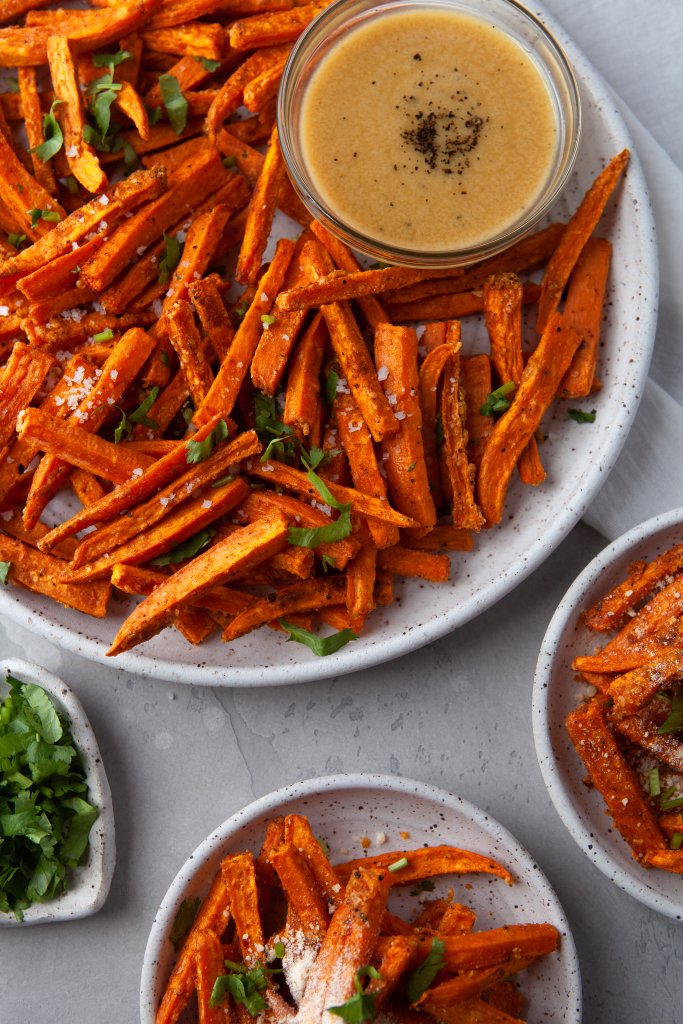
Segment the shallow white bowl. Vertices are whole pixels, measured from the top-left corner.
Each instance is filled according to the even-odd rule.
[[[533,695],[533,729],[537,755],[545,783],[558,814],[581,849],[603,874],[644,905],[675,919],[683,920],[683,882],[679,876],[660,870],[643,868],[632,857],[629,848],[606,813],[603,799],[596,789],[585,786],[585,769],[568,737],[564,724],[566,717],[583,699],[586,688],[576,681],[570,664],[577,655],[594,650],[602,635],[588,630],[581,621],[581,612],[589,608],[606,592],[624,577],[629,564],[638,559],[649,559],[683,541],[683,507],[650,519],[635,527],[604,549],[583,571],[568,591],[555,612],[544,638],[537,666]]]
[[[82,865],[70,872],[67,890],[60,896],[44,903],[36,903],[23,911],[23,921],[17,921],[13,914],[0,913],[0,927],[11,926],[22,927],[27,925],[77,919],[93,914],[103,906],[109,892],[116,860],[114,822],[111,794],[95,735],[82,707],[72,690],[59,678],[37,665],[14,658],[0,661],[0,689],[4,689],[5,678],[8,674],[22,682],[37,684],[47,692],[58,710],[68,722],[75,744],[82,754],[90,801],[98,808],[99,814],[91,829],[87,859]]]
[[[303,645],[286,642],[283,634],[263,628],[227,645],[214,637],[195,648],[170,629],[115,659],[115,666],[127,672],[188,684],[250,687],[311,681],[365,669],[420,648],[472,620],[513,590],[552,553],[588,508],[614,464],[634,419],[648,372],[656,324],[658,269],[654,227],[644,175],[634,152],[616,200],[613,196],[598,230],[614,243],[613,271],[609,281],[599,369],[603,389],[580,405],[597,411],[596,422],[584,427],[566,418],[566,403],[559,402],[544,420],[543,462],[549,476],[540,488],[524,486],[517,478],[512,481],[501,526],[481,533],[472,552],[455,554],[450,582],[436,585],[417,580],[396,581],[397,600],[370,616],[362,637],[329,657],[317,658]],[[567,54],[580,85],[584,125],[581,147],[574,173],[552,215],[565,221],[574,212],[584,192],[608,159],[632,143],[609,89],[572,42],[538,4],[532,10],[546,23]],[[112,664],[105,654],[134,601],[115,600],[106,619],[92,619],[18,587],[0,587],[0,612],[30,630],[83,657]],[[61,506],[63,516],[79,508],[76,501],[71,508]],[[61,494],[54,507],[69,500]],[[480,330],[477,341],[481,344],[486,334]]]
[[[509,888],[501,878],[469,874],[462,882],[451,875],[436,880],[435,896],[443,895],[450,886],[461,893],[467,883],[467,891],[459,897],[478,913],[478,929],[513,923],[551,923],[561,932],[561,948],[519,977],[529,1004],[529,1021],[553,1024],[581,1022],[581,990],[578,961],[568,922],[555,894],[530,854],[500,824],[460,797],[416,781],[381,775],[340,775],[298,783],[258,799],[220,825],[191,854],[171,884],[155,918],[146,947],[141,980],[140,1009],[142,1024],[152,1024],[175,957],[168,935],[182,900],[205,895],[222,859],[229,851],[259,850],[267,821],[279,814],[298,813],[307,815],[316,834],[328,842],[333,863],[363,855],[360,837],[387,836],[381,847],[374,842],[366,851],[369,856],[381,851],[448,843],[496,858],[514,874],[517,883]],[[415,913],[420,903],[407,890],[392,907]],[[400,838],[407,830],[409,838]]]

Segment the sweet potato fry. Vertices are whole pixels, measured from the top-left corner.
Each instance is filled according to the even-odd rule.
[[[4,225],[34,241],[54,230],[54,222],[45,220],[42,216],[34,225],[27,211],[34,209],[47,211],[61,221],[66,215],[63,208],[47,189],[43,187],[23,165],[4,132],[0,130],[0,203]],[[18,257],[10,257],[4,259],[0,265],[0,276],[5,277],[12,271],[8,269]],[[4,30],[0,29],[0,36]]]
[[[230,641],[274,619],[287,618],[290,614],[317,609],[326,605],[335,605],[344,601],[346,593],[346,581],[342,576],[326,579],[319,578],[297,582],[281,589],[274,596],[261,599],[254,605],[237,615],[223,632],[223,641]]]
[[[350,249],[339,239],[333,236],[319,221],[313,220],[310,225],[310,229],[327,251],[338,269],[349,272],[356,272],[362,269],[360,264]],[[370,327],[375,330],[380,323],[389,322],[390,318],[379,300],[374,296],[360,296],[357,300],[361,310]]]
[[[222,60],[225,46],[225,33],[221,24],[196,21],[167,28],[151,30],[144,29],[139,33],[146,49],[151,52],[159,52],[183,56],[190,52],[193,56],[202,57],[208,60]]]
[[[566,283],[585,245],[597,224],[612,193],[629,159],[629,151],[625,149],[612,159],[606,168],[597,177],[584,197],[579,207],[566,226],[561,239],[549,261],[544,274],[538,312],[537,329],[540,333],[544,332],[551,316],[557,308]]]
[[[140,247],[147,246],[158,239],[165,229],[177,221],[219,185],[225,172],[216,153],[210,151],[199,154],[175,175],[167,191],[157,199],[140,207],[139,211],[115,230],[98,253],[83,266],[79,279],[79,285],[102,291],[134,257]]]
[[[389,873],[388,885],[402,885],[440,874],[487,873],[503,878],[509,885],[513,885],[513,877],[504,867],[492,859],[467,851],[448,846],[435,846],[409,851],[388,852],[376,856],[349,861],[334,866],[339,879],[346,882],[360,866],[370,867],[374,870],[386,870],[391,865],[406,858],[408,862],[406,866]]]
[[[58,542],[88,527],[107,520],[133,507],[183,473],[187,468],[188,445],[180,445],[163,457],[151,464],[147,471],[115,489],[95,504],[83,510],[53,529],[41,545],[41,550],[48,551]],[[196,442],[204,441],[209,437],[219,421],[215,418],[198,430],[192,439]]]
[[[101,192],[108,184],[106,175],[101,167],[95,150],[82,138],[85,122],[77,76],[68,38],[63,35],[52,35],[47,42],[47,55],[55,93],[60,98],[60,104],[55,110],[63,132],[65,152],[72,173],[90,193]]]
[[[480,288],[470,291],[458,291],[452,294],[439,294],[421,299],[403,302],[398,302],[392,299],[386,300],[387,312],[392,322],[405,323],[427,320],[453,320],[483,312],[484,306],[483,292]],[[540,286],[533,283],[525,283],[523,287],[523,305],[532,305],[536,303],[540,294]]]
[[[294,814],[288,814],[284,822],[284,838],[293,845],[304,857],[325,900],[335,908],[341,900],[341,895],[339,881],[335,870],[331,865],[318,840],[313,833],[308,819],[302,815]]]
[[[591,781],[603,798],[619,832],[631,848],[634,858],[642,863],[651,852],[667,849],[664,837],[651,807],[643,795],[636,773],[627,762],[608,724],[602,696],[582,704],[567,717],[566,726],[571,740],[589,775]]]
[[[285,311],[311,308],[334,302],[346,301],[363,297],[377,295],[424,279],[425,271],[420,269],[396,266],[376,269],[347,271],[334,271],[313,283],[296,287],[282,292],[278,299],[278,308]],[[458,274],[452,269],[444,272],[433,271],[430,275],[435,277]]]
[[[584,620],[587,628],[600,632],[606,632],[623,627],[629,620],[631,611],[652,595],[667,577],[679,574],[683,569],[683,544],[679,544],[653,559],[647,564],[640,562],[634,563],[630,568],[626,579],[614,587],[593,607],[585,613]]]
[[[562,397],[582,397],[590,394],[594,383],[603,306],[612,252],[611,243],[605,239],[592,237],[588,239],[578,259],[573,272],[570,277],[564,309],[565,318],[582,336],[582,341],[560,386],[559,393]]]
[[[238,281],[244,284],[255,284],[270,232],[280,187],[285,174],[277,127],[274,127],[261,171],[254,187],[248,210],[243,240],[240,250],[235,274]]]
[[[116,445],[86,431],[82,427],[54,420],[39,409],[29,408],[21,413],[17,424],[18,438],[29,440],[41,450],[56,457],[60,460],[85,469],[104,479],[120,483],[126,482],[152,464],[153,459],[139,453],[132,453],[123,445]]]
[[[54,360],[51,354],[33,350],[19,341],[13,347],[6,365],[0,373],[0,454],[10,441],[14,434],[18,416],[22,409],[29,405],[43,384],[46,376],[54,364]]]
[[[489,525],[500,521],[508,482],[516,461],[539,424],[580,342],[580,335],[556,313],[551,318],[538,344],[526,366],[511,406],[494,425],[481,462],[478,480],[479,499],[484,517]]]
[[[188,287],[189,297],[200,321],[203,333],[217,358],[220,363],[226,356],[234,336],[234,329],[232,325],[224,302],[217,284],[217,279],[212,275],[191,283]]]
[[[326,345],[329,337],[326,326],[321,314],[316,315],[295,350],[291,363],[288,377],[283,415],[283,422],[293,427],[300,438],[304,439],[313,436],[315,432],[320,408],[320,371]]]
[[[614,701],[613,714],[617,717],[634,714],[642,708],[654,695],[683,674],[683,648],[664,648],[644,665],[614,678],[609,687],[609,696]]]
[[[446,582],[450,576],[450,560],[448,556],[410,549],[400,545],[396,545],[378,552],[377,560],[379,568],[397,575],[424,579],[434,582]]]
[[[398,431],[399,425],[377,379],[368,350],[348,303],[333,303],[320,307],[328,327],[332,344],[343,374],[351,389],[357,404],[375,440],[380,441]],[[316,276],[321,277],[328,273],[332,265],[330,257],[318,242],[312,241],[305,244]]]
[[[69,253],[88,234],[99,227],[106,217],[107,225],[112,225],[143,202],[157,197],[166,187],[166,175],[162,169],[136,171],[130,176],[67,217],[60,213],[60,223],[54,225],[48,235],[4,262],[0,266],[0,278],[26,276],[45,268],[46,276],[50,275],[49,264],[59,256]],[[44,279],[36,282],[36,290],[24,291],[28,298],[39,298],[46,283]],[[76,266],[79,257],[72,257]],[[26,287],[28,279],[21,283]]]
[[[72,562],[73,568],[77,569],[107,552],[116,553],[116,549],[130,540],[137,537],[171,513],[199,490],[213,484],[225,475],[230,467],[239,463],[241,459],[257,453],[261,446],[255,433],[251,431],[241,435],[221,447],[205,461],[192,466],[170,484],[156,492],[146,503],[136,506],[129,516],[119,517],[86,536],[81,542]],[[237,491],[236,504],[242,500],[241,487]],[[125,562],[126,558],[116,558],[120,562]]]
[[[35,593],[45,595],[65,606],[98,618],[105,618],[110,588],[109,582],[83,584],[67,584],[59,582],[65,563],[60,559],[47,555],[20,541],[0,532],[0,561],[10,562],[9,577],[10,581]]]
[[[294,251],[294,243],[285,238],[278,242],[275,255],[268,269],[259,282],[256,296],[244,316],[226,356],[205,399],[196,411],[193,421],[196,425],[201,425],[216,414],[230,415],[242,384],[249,371],[249,366],[263,327],[262,316],[269,315],[272,304],[283,279]]]
[[[243,100],[244,89],[248,82],[261,75],[264,71],[280,62],[283,56],[289,53],[291,46],[285,45],[281,47],[275,46],[258,50],[247,58],[222,85],[207,114],[206,121],[206,134],[211,138],[215,138],[224,121],[237,111]]]
[[[474,491],[474,465],[469,462],[467,452],[467,439],[465,422],[466,406],[460,380],[460,348],[452,345],[453,350],[444,366],[444,377],[441,400],[441,416],[444,438],[443,452],[449,491],[452,495],[452,526],[478,531],[484,523],[484,517],[476,502]]]
[[[251,565],[256,565],[285,547],[287,540],[287,521],[276,513],[269,521],[261,520],[238,531],[212,547],[208,552],[199,555],[160,586],[139,605],[123,625],[108,652],[110,656],[130,648],[151,637],[165,625],[171,612],[183,602],[192,603],[204,592],[214,586],[227,580],[230,575]]]
[[[230,46],[236,50],[255,49],[261,47],[272,47],[295,40],[312,20],[327,4],[330,0],[322,0],[322,2],[309,3],[283,12],[259,14],[233,23],[230,28],[229,37]]]
[[[306,859],[301,854],[292,842],[285,841],[279,846],[269,852],[269,861],[275,870],[285,893],[290,908],[296,916],[297,922],[308,940],[317,940],[318,946],[327,929],[329,921],[327,902],[319,890]]]
[[[225,972],[224,960],[225,956],[221,942],[212,932],[204,930],[196,934],[194,941],[194,951],[198,1015],[199,1024],[225,1024],[229,1019],[224,1007],[211,1007],[211,997],[216,979]]]
[[[375,360],[378,378],[382,377],[384,390],[399,422],[398,430],[381,443],[389,493],[393,506],[419,523],[421,533],[425,533],[435,525],[437,516],[429,485],[422,434],[422,413],[418,396],[419,386],[417,362],[418,339],[414,329],[383,324],[379,326],[375,334]]]
[[[56,180],[49,162],[41,160],[35,149],[45,141],[40,96],[38,89],[36,72],[34,68],[20,68],[17,75],[22,107],[22,115],[30,151],[34,176],[41,186],[53,195],[57,194]]]
[[[230,902],[232,916],[235,921],[237,941],[241,949],[244,960],[249,967],[258,962],[264,947],[264,941],[258,906],[257,882],[253,854],[244,852],[226,858],[221,865],[221,870]]]
[[[347,455],[354,486],[358,491],[373,496],[381,501],[387,501],[387,494],[385,482],[380,470],[370,432],[357,407],[351,394],[340,393],[335,400],[335,413],[340,436],[344,450]],[[397,525],[368,519],[368,526],[374,543],[377,548],[386,548],[398,543],[399,534]]]
[[[195,406],[201,405],[213,382],[214,376],[206,356],[202,339],[195,323],[190,303],[185,300],[179,300],[171,308],[164,321],[168,336],[178,356],[179,362]]]
[[[353,512],[366,518],[389,523],[404,528],[417,526],[416,521],[396,511],[385,501],[378,497],[371,496],[328,480],[327,483],[332,494],[339,502],[350,504]],[[257,465],[251,464],[248,468],[249,473],[274,484],[289,488],[316,500],[321,496],[304,472],[277,462],[268,461]]]

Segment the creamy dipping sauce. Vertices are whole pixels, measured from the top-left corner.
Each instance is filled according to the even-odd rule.
[[[319,195],[340,220],[359,233],[392,246],[425,252],[466,248],[488,240],[516,222],[538,196],[550,175],[558,143],[558,128],[551,96],[538,68],[517,42],[492,25],[468,14],[425,6],[420,10],[389,11],[364,21],[335,43],[312,76],[302,101],[300,128],[302,159]]]

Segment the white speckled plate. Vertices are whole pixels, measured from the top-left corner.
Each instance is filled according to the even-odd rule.
[[[583,426],[566,419],[566,403],[558,403],[542,427],[548,436],[541,453],[548,476],[542,487],[525,487],[513,480],[502,524],[478,537],[474,552],[454,555],[451,582],[437,585],[417,581],[397,582],[398,601],[370,616],[362,638],[325,659],[317,659],[308,649],[264,628],[227,646],[216,638],[194,649],[171,629],[116,659],[123,670],[178,682],[228,686],[256,686],[308,681],[346,673],[379,664],[423,646],[473,619],[511,591],[550,555],[583,514],[613,466],[633,422],[648,371],[656,323],[658,272],[654,228],[643,174],[635,153],[619,191],[619,202],[613,198],[599,228],[614,244],[614,256],[599,369],[604,388],[588,402],[574,403],[598,411],[595,423]],[[541,8],[532,8],[557,36],[575,70],[580,85],[585,127],[575,172],[555,215],[566,220],[604,163],[631,141],[606,85]],[[115,603],[107,620],[94,620],[12,586],[0,589],[0,611],[27,628],[84,657],[101,661],[129,608],[129,602]]]
[[[511,888],[498,878],[472,874],[461,880],[449,875],[437,881],[436,896],[455,886],[457,897],[478,912],[477,930],[514,923],[552,923],[562,935],[559,952],[543,958],[519,980],[528,1002],[527,1020],[532,1024],[580,1023],[581,1017],[581,988],[577,955],[566,917],[552,889],[534,860],[500,824],[460,797],[418,782],[392,776],[370,775],[340,775],[298,783],[255,801],[218,827],[189,857],[171,885],[154,920],[146,948],[141,981],[141,1024],[154,1024],[154,1017],[175,956],[168,934],[182,899],[205,895],[222,858],[230,851],[259,850],[267,821],[278,814],[299,813],[308,816],[315,834],[329,843],[332,863],[362,855],[361,836],[373,839],[382,833],[387,841],[380,846],[373,842],[366,853],[447,843],[495,858],[510,870],[517,881]],[[405,893],[396,912],[415,913],[419,906],[418,899]],[[401,833],[408,831],[410,837],[402,840]]]
[[[583,571],[565,595],[548,627],[537,665],[533,702],[533,727],[537,755],[546,786],[559,815],[578,845],[602,873],[644,905],[675,919],[683,920],[683,879],[665,871],[643,868],[632,858],[629,847],[614,827],[599,792],[584,785],[585,770],[568,737],[564,724],[566,717],[583,699],[585,688],[576,681],[570,666],[577,654],[594,650],[600,635],[586,629],[580,619],[581,612],[589,608],[605,593],[625,576],[628,565],[638,559],[650,559],[683,541],[683,507],[653,518],[634,528],[604,549]]]
[[[95,735],[82,707],[72,690],[60,679],[39,666],[13,658],[0,662],[0,690],[5,693],[5,679],[9,674],[22,682],[37,684],[47,692],[58,710],[68,722],[75,742],[82,755],[91,801],[100,812],[89,834],[90,849],[85,863],[70,873],[66,892],[53,900],[35,904],[23,911],[23,921],[17,921],[13,914],[0,913],[0,927],[24,927],[28,925],[71,920],[91,915],[102,907],[109,892],[116,859],[114,824],[111,794]]]

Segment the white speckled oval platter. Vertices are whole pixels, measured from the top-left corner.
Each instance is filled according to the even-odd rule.
[[[581,1021],[581,988],[577,955],[566,917],[550,885],[529,853],[496,821],[460,797],[415,781],[392,776],[350,775],[308,780],[275,792],[252,803],[218,827],[188,858],[169,888],[152,925],[145,954],[141,983],[141,1024],[154,1024],[155,1013],[175,956],[168,934],[182,899],[205,895],[225,853],[250,849],[257,853],[268,821],[276,815],[306,814],[316,835],[329,843],[332,863],[362,855],[361,836],[372,840],[366,853],[447,843],[495,858],[511,871],[517,882],[510,888],[502,879],[479,875],[458,879],[448,876],[435,880],[437,888],[431,896],[445,895],[449,886],[464,892],[460,898],[478,914],[476,929],[515,923],[551,923],[561,932],[560,950],[539,960],[519,982],[528,1001],[526,1020],[548,1024]],[[419,910],[418,897],[405,894],[397,912]],[[383,842],[380,847],[373,841],[378,835]],[[409,838],[401,839],[401,832],[409,832]]]
[[[665,871],[643,868],[632,857],[629,847],[612,824],[601,795],[593,788],[585,785],[585,769],[568,737],[564,723],[567,716],[583,699],[586,688],[576,681],[570,665],[575,657],[595,648],[597,634],[589,631],[581,622],[581,612],[589,608],[614,585],[625,577],[628,566],[639,559],[649,560],[683,541],[683,507],[650,519],[637,526],[609,545],[586,567],[567,592],[553,616],[542,645],[535,676],[533,703],[533,728],[537,755],[546,786],[557,811],[573,838],[589,859],[605,876],[644,905],[677,920],[683,920],[683,884],[680,877]]]
[[[599,367],[603,388],[584,407],[596,410],[596,422],[586,425],[567,419],[564,402],[542,423],[547,439],[541,448],[548,479],[539,487],[526,487],[513,480],[501,525],[478,536],[473,552],[454,554],[451,580],[444,584],[396,580],[396,602],[370,616],[361,639],[322,659],[298,643],[286,643],[284,635],[265,628],[227,645],[214,638],[195,649],[170,629],[130,652],[118,656],[116,664],[125,671],[178,682],[222,686],[257,686],[309,681],[368,668],[412,651],[467,623],[509,593],[550,555],[587,509],[616,460],[635,417],[649,367],[656,324],[658,272],[654,227],[644,177],[634,152],[626,174],[601,223],[600,230],[612,241],[614,252]],[[605,84],[542,9],[533,8],[564,47],[580,84],[585,126],[576,170],[553,215],[565,221],[575,209],[586,189],[612,155],[631,145],[626,127]],[[84,657],[101,662],[131,606],[121,599],[105,620],[90,619],[18,588],[0,587],[0,612],[29,629]]]
[[[109,893],[116,860],[114,822],[111,793],[96,738],[86,714],[76,696],[64,681],[37,665],[14,658],[0,661],[0,690],[5,694],[5,679],[9,675],[23,682],[36,684],[45,690],[60,713],[69,723],[75,744],[81,753],[91,801],[98,809],[99,814],[92,827],[89,838],[89,851],[84,864],[70,872],[67,890],[60,896],[44,903],[36,903],[23,911],[23,921],[18,921],[13,914],[0,913],[0,927],[25,927],[29,925],[73,920],[94,914],[102,907]]]

